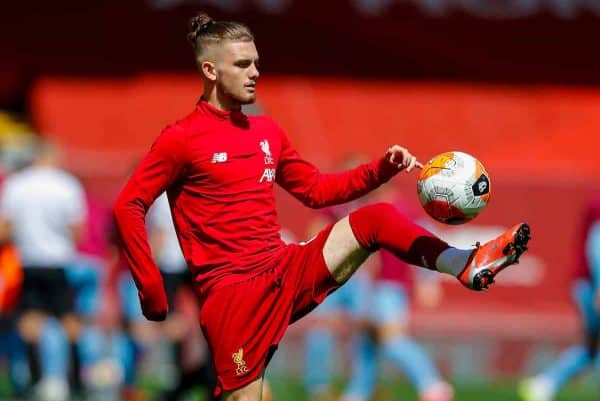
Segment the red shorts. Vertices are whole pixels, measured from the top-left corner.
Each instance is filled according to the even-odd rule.
[[[211,350],[217,376],[217,384],[216,395],[245,386],[259,377],[264,369],[289,325],[305,315],[323,301],[328,294],[339,286],[327,269],[322,253],[323,246],[333,226],[328,226],[311,241],[304,245],[291,244],[287,246],[276,266],[248,280],[211,290],[203,303],[200,313],[200,323],[204,334]]]

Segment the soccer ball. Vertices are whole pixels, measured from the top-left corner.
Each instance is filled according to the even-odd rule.
[[[463,152],[455,151],[440,154],[429,161],[421,170],[417,185],[417,191],[420,202],[427,214],[436,220],[448,224],[456,225],[465,223],[473,219],[483,211],[489,202],[491,190],[489,176],[484,167],[475,157]]]

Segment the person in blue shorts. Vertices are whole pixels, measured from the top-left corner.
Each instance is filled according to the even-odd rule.
[[[591,365],[595,365],[597,376],[600,381],[600,358],[598,358],[598,349],[600,333],[600,195],[592,199],[585,212],[582,227],[575,267],[574,281],[572,287],[572,295],[582,321],[583,342],[578,345],[572,346],[561,354],[555,363],[534,377],[526,379],[520,383],[518,391],[520,398],[525,401],[553,401],[561,389],[568,381]]]
[[[365,269],[350,279],[346,285],[330,296],[315,310],[311,329],[307,332],[305,340],[306,355],[305,384],[311,400],[327,400],[332,398],[330,386],[333,356],[335,352],[336,322],[343,321],[345,326],[354,330],[351,342],[352,350],[351,375],[341,397],[341,401],[366,401],[371,399],[374,393],[380,364],[384,356],[406,376],[417,392],[420,401],[450,401],[453,397],[453,389],[442,378],[435,366],[422,347],[407,335],[410,290],[413,284],[412,269],[384,250],[367,261],[371,268]],[[318,218],[315,224],[323,224],[328,218],[335,219],[336,214],[346,212],[337,208],[331,208]],[[435,291],[436,286],[430,276],[422,280],[418,280],[415,284],[424,290]],[[397,206],[403,210],[409,209],[402,201],[396,201]],[[337,319],[340,315],[345,315],[343,320]]]

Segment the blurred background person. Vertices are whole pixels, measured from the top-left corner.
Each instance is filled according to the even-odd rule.
[[[140,386],[141,379],[147,371],[152,371],[157,367],[151,357],[153,346],[159,343],[159,332],[154,323],[146,321],[143,317],[136,288],[125,259],[118,246],[119,239],[112,218],[109,236],[111,246],[109,262],[109,270],[106,281],[106,295],[109,300],[116,300],[106,302],[107,312],[112,313],[117,309],[116,314],[119,324],[119,328],[125,336],[124,347],[119,354],[119,363],[122,370],[122,390],[123,398],[127,400],[137,400],[146,397],[143,390]],[[161,389],[164,376],[157,381],[157,388]]]
[[[598,356],[600,335],[600,195],[596,195],[590,202],[585,212],[575,260],[575,277],[572,288],[572,296],[581,317],[583,343],[569,348],[550,366],[534,377],[524,380],[519,386],[519,395],[523,401],[552,401],[567,382],[590,366],[594,367],[598,383],[600,380],[600,360]]]
[[[17,252],[12,245],[8,243],[0,244],[0,356],[5,358],[9,378],[10,390],[6,393],[0,391],[0,396],[6,396],[9,394],[15,396],[23,396],[28,384],[29,373],[25,349],[24,345],[21,338],[16,331],[14,309],[19,300],[23,278],[23,273]]]
[[[106,294],[109,299],[118,299],[118,302],[106,302],[107,309],[118,308],[120,313],[122,332],[113,333],[118,335],[114,354],[122,373],[123,399],[134,400],[149,398],[159,401],[175,401],[200,388],[206,400],[211,400],[215,381],[215,377],[206,343],[194,337],[202,335],[198,327],[189,324],[198,314],[196,300],[191,291],[191,279],[174,230],[169,204],[166,194],[161,194],[150,208],[147,221],[147,229],[153,255],[162,273],[169,304],[169,314],[165,322],[150,322],[143,318],[136,288],[124,258],[114,244],[119,240],[111,226],[111,251],[113,255],[110,259],[110,271],[106,280]],[[149,391],[141,385],[144,378],[153,378],[153,390]]]
[[[322,304],[317,307],[306,324],[308,328],[304,334],[304,351],[305,355],[304,372],[304,382],[306,391],[310,400],[321,401],[331,401],[337,398],[333,386],[335,377],[339,373],[335,368],[335,364],[338,354],[346,354],[350,356],[351,367],[352,372],[349,387],[353,388],[372,378],[364,376],[365,360],[372,355],[365,356],[361,347],[364,341],[364,337],[370,335],[361,324],[360,317],[367,305],[371,283],[370,271],[362,270],[349,279],[345,285],[329,296]],[[363,266],[371,269],[374,256]],[[345,345],[350,349],[342,349]],[[374,377],[372,387],[375,385]],[[366,392],[374,388],[368,388]]]
[[[440,301],[438,278],[427,271],[419,273],[415,281],[412,268],[383,249],[368,259],[367,268],[359,271],[343,286],[317,307],[310,319],[310,327],[305,336],[305,385],[311,400],[327,400],[334,399],[331,388],[334,357],[337,353],[339,339],[349,332],[351,337],[351,374],[340,401],[370,401],[374,394],[381,363],[385,355],[400,372],[405,375],[418,394],[421,401],[450,401],[453,397],[453,389],[443,379],[424,349],[408,335],[409,297],[414,284],[419,301],[431,307]],[[311,234],[370,201],[389,201],[409,216],[414,214],[408,204],[399,197],[394,187],[380,188],[367,199],[362,199],[343,205],[332,207],[317,215],[310,225]],[[341,169],[349,168],[360,163],[362,158],[359,154],[346,159],[341,165]]]
[[[2,193],[2,224],[8,227],[5,231],[11,238],[19,252],[24,272],[23,288],[20,303],[19,332],[27,345],[32,382],[36,384],[36,394],[40,399],[62,401],[68,399],[70,391],[68,379],[71,344],[75,343],[78,333],[77,320],[73,313],[73,291],[67,279],[67,269],[76,259],[77,242],[81,239],[86,220],[86,208],[83,188],[76,178],[59,167],[59,154],[56,146],[40,138],[35,147],[35,157],[32,165],[14,174],[6,180]]]
[[[380,249],[378,262],[373,277],[371,286],[361,301],[361,333],[354,351],[353,372],[341,401],[367,401],[372,399],[381,365],[385,358],[389,360],[396,369],[404,375],[415,390],[420,401],[452,401],[454,393],[452,387],[443,379],[434,362],[423,348],[409,334],[409,310],[411,296],[414,288],[417,302],[429,308],[438,305],[441,296],[438,276],[429,271],[417,270],[396,258],[391,253]],[[400,198],[392,186],[388,188],[382,188],[374,194],[378,201],[386,201],[391,203],[408,216],[414,215],[408,203]]]
[[[340,288],[326,298],[307,318],[308,329],[304,334],[304,384],[310,400],[325,401],[333,400],[335,396],[332,388],[334,371],[335,357],[338,353],[341,337],[351,337],[350,343],[353,348],[347,355],[352,355],[352,366],[356,367],[363,361],[354,346],[364,334],[361,330],[359,318],[367,306],[371,279],[372,263],[378,256],[374,255],[367,260],[364,266],[360,269]],[[367,197],[363,197],[354,201],[333,207],[327,208],[315,214],[308,225],[307,238],[311,238],[327,225],[337,221],[353,210],[369,203]],[[355,167],[365,161],[365,157],[359,154],[355,154],[345,157],[338,167],[341,171]]]
[[[7,364],[12,395],[22,395],[26,387],[28,378],[28,372],[26,356],[24,345],[16,330],[14,310],[19,301],[23,278],[23,272],[18,253],[10,239],[10,227],[7,220],[3,220],[0,227],[0,355],[5,357]],[[3,170],[0,174],[0,193],[2,190],[2,184],[5,177]],[[0,395],[8,395],[1,392]],[[0,215],[4,214],[0,210]]]
[[[123,385],[127,361],[133,359],[133,352],[129,338],[121,328],[118,314],[119,310],[117,298],[109,287],[108,273],[111,260],[109,237],[111,222],[109,209],[96,193],[87,188],[86,195],[88,218],[86,234],[79,247],[78,258],[68,271],[69,280],[75,288],[75,308],[83,324],[80,333],[77,350],[77,356],[74,371],[80,373],[74,377],[80,380],[80,396],[87,400],[110,401],[118,399]]]

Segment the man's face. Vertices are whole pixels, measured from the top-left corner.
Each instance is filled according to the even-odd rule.
[[[217,87],[220,92],[237,103],[242,104],[250,104],[254,102],[256,98],[256,83],[259,76],[258,67],[258,62],[259,58],[257,50],[253,41],[225,41],[218,49],[215,63],[215,67],[217,79]]]

